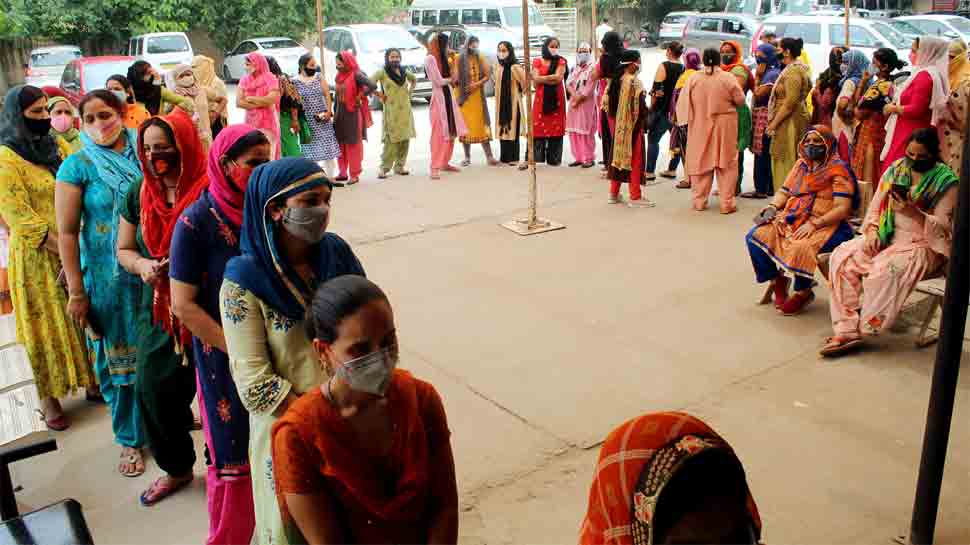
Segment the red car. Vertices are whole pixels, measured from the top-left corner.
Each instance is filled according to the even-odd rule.
[[[135,58],[130,56],[99,56],[95,57],[84,57],[71,61],[65,68],[61,79],[60,88],[76,108],[84,94],[94,90],[104,88],[109,77],[116,74],[126,75],[129,67],[135,62]]]

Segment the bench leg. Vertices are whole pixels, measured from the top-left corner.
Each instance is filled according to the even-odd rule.
[[[768,282],[767,287],[763,295],[758,304],[763,305],[771,304],[773,301],[773,282]]]
[[[0,463],[0,522],[18,517],[19,513],[9,467],[7,463]]]
[[[938,333],[932,335],[928,337],[926,335],[929,325],[933,318],[937,309],[941,306],[942,298],[934,295],[929,309],[924,317],[916,343],[917,348],[924,348],[934,344],[938,341]]]

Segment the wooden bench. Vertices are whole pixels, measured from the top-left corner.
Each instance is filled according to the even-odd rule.
[[[915,343],[918,348],[923,348],[931,345],[937,342],[939,337],[938,332],[928,336],[926,334],[930,324],[938,308],[941,307],[945,291],[946,279],[945,275],[920,281],[916,286],[915,291],[929,296],[930,302],[929,307],[921,323],[919,334]]]

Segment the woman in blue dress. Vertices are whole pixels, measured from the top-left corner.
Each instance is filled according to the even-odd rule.
[[[135,477],[144,473],[145,467],[141,451],[146,442],[135,393],[136,332],[134,326],[136,316],[150,313],[150,308],[139,304],[140,280],[119,267],[115,251],[120,213],[130,186],[143,178],[136,150],[137,138],[136,131],[123,127],[124,103],[108,90],[96,90],[82,98],[79,110],[83,125],[82,149],[68,157],[59,168],[56,178],[55,200],[61,258],[69,291],[68,312],[86,331],[102,394],[111,409],[113,430],[116,441],[123,446],[119,472],[124,476]]]
[[[340,156],[340,149],[335,136],[329,86],[321,76],[319,67],[315,58],[309,53],[299,58],[299,74],[293,81],[302,99],[304,108],[312,135],[311,141],[301,145],[303,157],[318,162],[323,162],[323,166],[329,177],[334,175],[336,165],[335,160]]]

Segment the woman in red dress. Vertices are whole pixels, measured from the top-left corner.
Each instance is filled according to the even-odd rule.
[[[542,58],[533,60],[532,68],[536,91],[533,103],[532,113],[534,137],[534,156],[537,163],[545,162],[552,166],[561,165],[565,130],[565,90],[563,82],[568,71],[566,60],[558,55],[559,41],[555,38],[547,38],[542,48]]]
[[[886,127],[886,143],[880,158],[882,162],[880,177],[892,163],[904,156],[910,135],[917,129],[936,126],[946,113],[949,92],[948,85],[948,50],[949,44],[946,40],[930,36],[923,36],[915,39],[909,57],[914,69],[910,78],[897,89],[895,102],[884,106],[883,113],[889,118]]]

